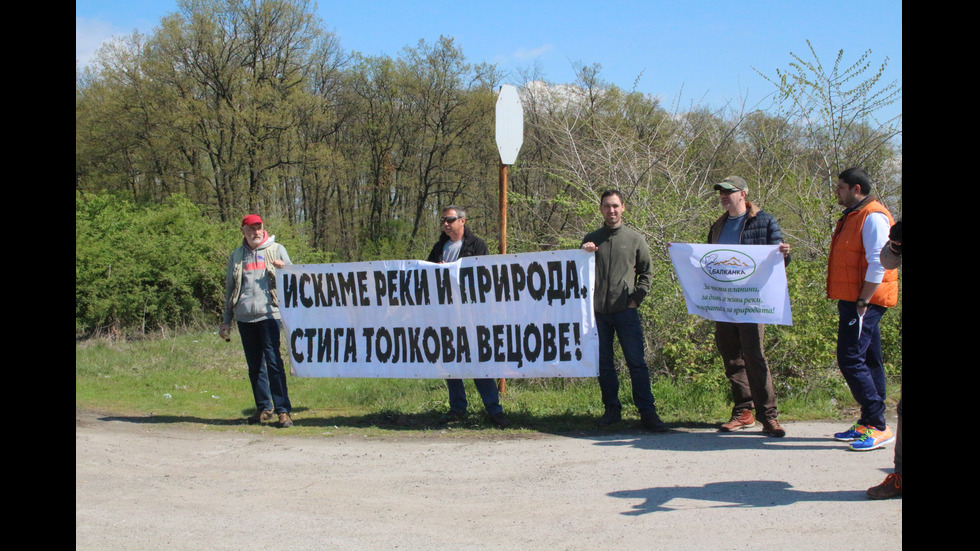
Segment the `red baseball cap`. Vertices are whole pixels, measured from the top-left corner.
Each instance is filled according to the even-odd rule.
[[[260,216],[253,214],[249,214],[243,218],[242,223],[242,227],[248,225],[260,224],[264,223]]]

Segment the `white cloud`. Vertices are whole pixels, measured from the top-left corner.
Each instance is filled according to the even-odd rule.
[[[76,61],[79,67],[87,66],[91,61],[95,53],[101,46],[105,42],[111,39],[114,34],[118,34],[113,29],[112,24],[99,20],[80,17],[76,17]]]
[[[553,48],[553,44],[547,44],[537,48],[529,50],[525,49],[521,49],[514,53],[514,57],[518,59],[531,59],[536,58]]]

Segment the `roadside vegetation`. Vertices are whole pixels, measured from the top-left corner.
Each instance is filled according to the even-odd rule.
[[[129,419],[143,423],[184,424],[209,430],[270,431],[274,425],[248,426],[243,419],[254,411],[245,363],[236,332],[227,344],[212,330],[200,329],[161,333],[139,339],[92,338],[76,342],[76,408],[102,416]],[[481,401],[470,381],[466,383],[470,410],[465,422],[441,427],[436,421],[448,408],[444,381],[428,379],[337,379],[289,377],[289,385],[295,426],[284,433],[310,436],[371,435],[477,435],[485,431],[498,431],[484,414]],[[562,434],[601,434],[594,424],[602,411],[596,379],[509,379],[501,403],[514,424],[505,431],[512,434],[540,432]],[[707,376],[694,380],[655,376],[654,393],[663,418],[674,427],[713,428],[730,414],[729,394],[722,377]],[[847,418],[852,401],[842,380],[828,371],[808,389],[778,384],[782,421]],[[640,430],[636,411],[629,407],[629,377],[624,377],[625,422],[622,427]],[[719,373],[722,368],[715,362],[704,371]]]

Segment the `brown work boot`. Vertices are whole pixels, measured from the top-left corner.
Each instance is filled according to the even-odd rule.
[[[733,415],[730,421],[721,425],[720,431],[725,432],[731,432],[752,427],[756,424],[754,413],[750,410],[744,410],[739,413]]]
[[[260,410],[253,415],[247,418],[246,420],[248,424],[259,424],[266,421],[273,419],[273,410],[266,410],[262,411]]]
[[[870,499],[887,499],[902,496],[902,475],[898,473],[890,473],[882,483],[867,490],[867,497]]]
[[[767,435],[775,437],[784,437],[786,434],[785,428],[784,430],[776,419],[770,419],[762,421],[763,431]]]
[[[288,412],[280,412],[278,418],[278,424],[280,428],[287,428],[293,426],[293,422]]]

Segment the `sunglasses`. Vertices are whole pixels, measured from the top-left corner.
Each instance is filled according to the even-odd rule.
[[[442,223],[452,224],[453,223],[460,218],[458,217],[444,217],[440,219]]]

